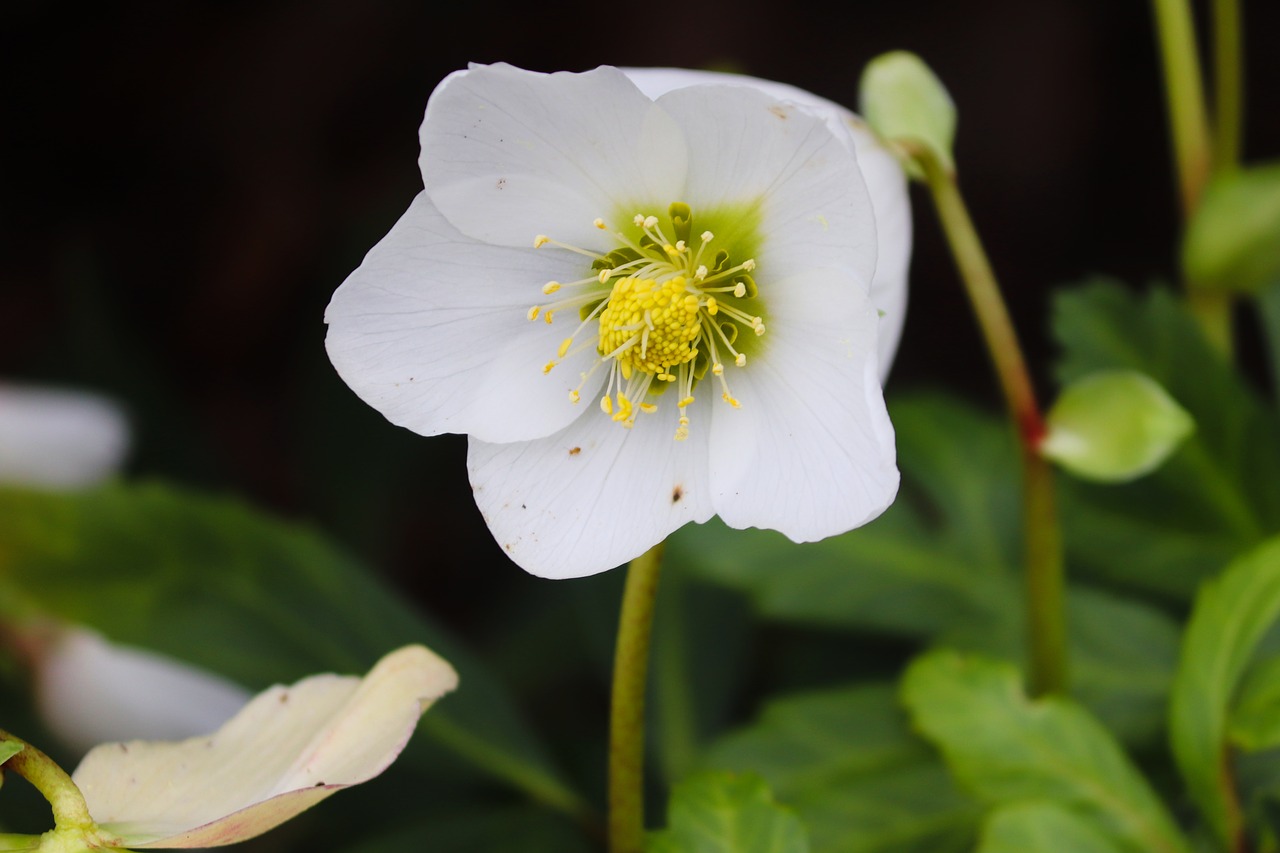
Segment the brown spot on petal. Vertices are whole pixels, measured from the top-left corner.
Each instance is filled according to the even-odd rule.
[[[672,494],[672,504],[677,503],[683,498],[683,490],[681,485],[677,484],[673,489]]]
[[[576,446],[570,449],[569,449],[568,453],[570,456],[574,456],[578,455],[581,451],[581,446]]]
[[[779,105],[769,106],[769,111],[778,118],[782,120],[785,120],[789,118],[789,114],[785,107]]]

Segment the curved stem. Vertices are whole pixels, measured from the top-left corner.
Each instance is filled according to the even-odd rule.
[[[1191,11],[1188,0],[1152,0],[1154,14],[1164,73],[1166,97],[1183,215],[1188,217],[1196,208],[1210,171],[1211,161],[1209,134],[1201,72]]]
[[[643,776],[645,698],[650,641],[663,544],[659,544],[632,561],[628,569],[620,616],[615,656],[610,731],[608,786],[608,832],[610,853],[642,853],[644,842]]]
[[[1046,432],[1027,366],[994,274],[958,188],[954,174],[944,167],[928,146],[906,143],[902,146],[922,168],[947,239],[980,326],[1020,443],[1024,491],[1024,537],[1030,654],[1030,685],[1034,695],[1066,691],[1068,678],[1067,641],[1064,588],[1065,584],[1060,525],[1056,510],[1053,469],[1037,450]]]
[[[1213,145],[1215,168],[1220,172],[1231,171],[1239,166],[1243,123],[1243,62],[1241,13],[1239,0],[1214,0],[1212,21],[1215,97],[1215,115]]]
[[[56,827],[86,829],[95,826],[82,794],[69,775],[48,756],[30,744],[0,728],[0,740],[7,740],[22,744],[23,749],[8,759],[3,766],[23,777],[37,789],[50,804]]]

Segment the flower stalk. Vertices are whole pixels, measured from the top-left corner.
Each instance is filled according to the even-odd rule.
[[[3,767],[23,777],[44,796],[51,806],[56,827],[60,829],[92,829],[95,825],[83,796],[71,777],[46,754],[20,738],[0,728],[0,740],[6,740],[22,744],[23,749],[4,762]]]
[[[954,172],[945,166],[930,146],[903,141],[902,148],[921,167],[996,372],[1020,444],[1024,495],[1024,537],[1030,656],[1030,684],[1033,696],[1066,691],[1068,679],[1064,568],[1060,526],[1056,509],[1052,466],[1037,450],[1046,432],[1026,362],[994,274],[958,188]]]
[[[1243,62],[1241,10],[1239,0],[1214,0],[1212,10],[1215,111],[1213,142],[1214,168],[1220,173],[1236,169],[1240,163],[1243,122]]]
[[[1215,163],[1193,18],[1188,0],[1151,0],[1163,67],[1166,98],[1182,214],[1186,222],[1195,214]],[[1239,12],[1233,0],[1215,0],[1214,13],[1217,111],[1216,137],[1213,141],[1227,146],[1229,159],[1237,156],[1240,118]],[[1234,349],[1231,323],[1233,298],[1226,289],[1189,293],[1187,304],[1207,339],[1229,359]]]
[[[615,654],[610,733],[608,784],[608,836],[610,853],[642,853],[644,841],[643,776],[645,700],[649,652],[663,544],[659,544],[629,563],[624,591]]]

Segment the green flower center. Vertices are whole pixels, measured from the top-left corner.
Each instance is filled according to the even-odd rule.
[[[604,413],[625,427],[632,427],[638,414],[658,411],[657,397],[673,385],[677,390],[678,426],[674,437],[681,441],[689,436],[688,406],[694,402],[694,387],[710,372],[721,387],[721,399],[735,409],[741,404],[730,392],[724,373],[726,361],[738,368],[746,367],[747,355],[739,341],[741,332],[751,331],[742,341],[765,334],[758,291],[751,274],[757,266],[753,258],[739,259],[708,230],[692,235],[693,215],[687,203],[672,203],[665,228],[656,216],[636,214],[631,223],[638,235],[617,231],[620,247],[604,255],[560,243],[540,234],[534,247],[551,245],[590,257],[593,275],[571,283],[548,282],[542,289],[548,296],[569,287],[574,295],[529,309],[529,319],[552,323],[557,310],[577,307],[581,325],[559,346],[558,359],[595,344],[597,359],[570,396],[576,404],[582,387],[595,371],[605,366],[610,372],[600,404]],[[549,373],[559,362],[552,359],[543,369]],[[597,335],[583,335],[594,321]],[[603,219],[596,219],[596,228],[609,230]]]

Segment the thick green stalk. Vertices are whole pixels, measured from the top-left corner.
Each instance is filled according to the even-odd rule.
[[[7,740],[23,744],[23,749],[8,759],[3,766],[24,778],[36,788],[50,804],[56,827],[70,829],[87,829],[95,826],[82,794],[68,774],[43,752],[0,728],[0,740]]]
[[[650,642],[663,545],[659,544],[632,561],[628,569],[620,616],[614,665],[609,754],[608,789],[608,832],[610,853],[641,853],[644,846],[644,799],[643,776],[645,700]]]
[[[1211,168],[1210,138],[1198,51],[1189,0],[1152,0],[1159,45],[1163,67],[1168,110],[1180,196],[1184,215],[1189,216],[1196,208]]]
[[[1238,168],[1241,156],[1243,121],[1243,57],[1241,13],[1239,0],[1213,0],[1213,24],[1215,104],[1215,114],[1213,144],[1214,166],[1220,173]]]
[[[991,267],[958,188],[954,174],[947,170],[928,146],[906,144],[905,148],[922,168],[947,239],[982,332],[1020,442],[1024,491],[1024,537],[1030,654],[1030,682],[1034,695],[1066,691],[1068,676],[1063,560],[1060,527],[1055,504],[1053,469],[1037,450],[1046,430],[1022,351]]]

